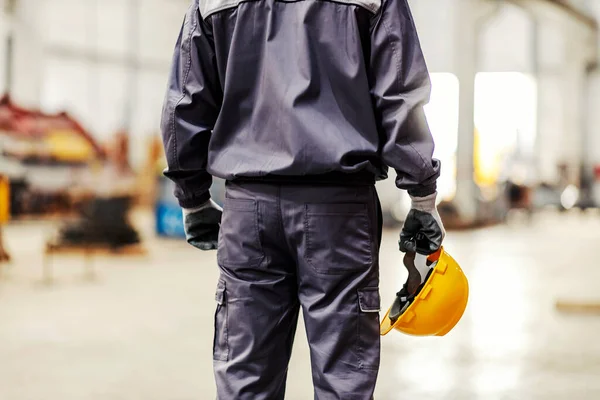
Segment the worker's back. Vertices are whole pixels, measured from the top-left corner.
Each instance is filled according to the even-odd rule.
[[[183,206],[206,199],[211,175],[226,179],[291,180],[302,176],[306,180],[358,182],[364,183],[385,177],[389,166],[397,169],[397,187],[429,194],[439,173],[439,162],[432,160],[433,144],[423,110],[430,93],[429,78],[407,0],[296,0],[290,1],[194,0],[185,19],[177,45],[163,117],[162,129],[168,164],[166,175],[177,182],[176,194]]]
[[[372,15],[380,6],[373,0],[344,1],[340,2],[306,0],[292,2],[268,0],[250,1],[200,0],[200,10],[207,34],[213,35],[217,73],[223,90],[223,103],[215,125],[209,149],[209,171],[221,177],[276,175],[315,175],[337,170],[348,172],[363,168],[365,160],[376,160],[379,143],[369,88],[367,69],[369,54],[362,49],[369,44],[369,26]],[[380,173],[380,165],[369,165],[372,175]]]

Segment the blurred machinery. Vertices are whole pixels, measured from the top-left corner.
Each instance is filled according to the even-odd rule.
[[[128,214],[131,204],[131,197],[109,197],[107,198],[95,198],[89,201],[82,209],[79,216],[75,221],[65,224],[62,228],[56,241],[51,243],[51,247],[80,246],[102,246],[115,249],[140,243],[139,234],[130,225]]]
[[[84,256],[86,270],[85,277],[92,280],[95,276],[91,264],[91,256],[96,254],[121,256],[130,255],[146,255],[146,250],[141,244],[141,238],[130,219],[130,212],[135,203],[137,197],[134,177],[125,163],[112,163],[90,170],[90,174],[81,177],[76,188],[70,192],[94,193],[92,196],[78,196],[79,202],[76,208],[76,217],[65,222],[59,230],[57,235],[46,242],[44,262],[44,282],[50,285],[53,281],[51,263],[51,256],[61,254],[79,254]]]
[[[92,255],[119,256],[142,256],[146,254],[145,248],[140,245],[141,239],[137,232],[130,223],[129,213],[134,197],[126,195],[115,195],[106,197],[97,197],[89,200],[81,209],[77,218],[64,224],[60,229],[56,237],[52,238],[46,243],[44,255],[43,272],[43,283],[51,285],[54,281],[52,263],[53,256],[78,254],[84,256],[84,279],[93,280],[96,276],[92,262]]]
[[[128,135],[122,132],[115,135],[115,139],[108,149],[103,148],[78,122],[66,113],[48,114],[18,106],[7,96],[0,98],[0,166],[11,183],[2,183],[5,188],[0,210],[0,223],[8,218],[8,209],[13,219],[54,215],[74,215],[75,219],[64,224],[57,237],[50,240],[47,245],[47,252],[53,252],[60,248],[95,247],[118,249],[140,243],[140,237],[129,222],[128,214],[136,198],[135,178],[128,163]]]
[[[78,205],[76,209],[78,216],[75,221],[71,221],[63,226],[57,239],[49,244],[50,248],[63,247],[105,247],[111,249],[119,249],[140,243],[140,237],[131,224],[129,218],[129,213],[135,202],[137,196],[136,189],[136,178],[132,171],[127,158],[129,143],[127,133],[120,132],[115,137],[112,145],[108,147],[107,156],[107,161],[92,166],[85,174],[81,174],[74,186],[68,191],[71,196],[79,199]]]
[[[77,183],[80,176],[87,173],[95,163],[101,162],[104,157],[104,150],[78,122],[66,113],[49,115],[36,110],[31,110],[20,107],[13,103],[8,95],[0,98],[0,161],[3,173],[10,177],[11,193],[11,215],[16,218],[29,215],[40,215],[71,212],[78,201],[75,195],[69,192]],[[87,195],[93,195],[92,190]]]
[[[3,240],[2,225],[6,223],[9,219],[10,215],[10,189],[9,182],[7,177],[0,174],[0,263],[6,262],[10,261],[10,257],[4,245]]]

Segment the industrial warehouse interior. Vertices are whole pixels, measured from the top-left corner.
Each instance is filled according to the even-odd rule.
[[[168,167],[161,139],[161,118],[176,41],[191,0],[0,0],[0,400],[185,400],[218,398],[213,363],[219,276],[217,252],[200,250],[186,243],[184,217],[174,194],[175,184],[162,173]],[[447,232],[443,244],[469,280],[468,304],[458,324],[445,336],[419,337],[393,331],[381,338],[381,362],[374,398],[382,400],[600,400],[600,272],[593,255],[600,238],[600,0],[408,0],[430,75],[432,90],[425,112],[442,168],[437,183],[437,207]],[[376,182],[383,223],[379,267],[382,320],[408,276],[397,241],[412,203],[408,193],[396,187],[392,168],[388,179]],[[287,374],[286,400],[314,399],[311,357],[304,321],[301,315]],[[210,191],[214,203],[224,205],[226,181],[214,178]]]

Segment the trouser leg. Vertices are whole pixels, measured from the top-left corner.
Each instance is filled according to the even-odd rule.
[[[285,198],[289,199],[288,223],[296,232],[295,241],[298,245],[299,298],[301,302],[311,354],[315,399],[367,400],[372,398],[377,378],[380,356],[379,315],[380,305],[379,290],[378,253],[381,234],[381,221],[376,193],[373,187],[350,188],[329,187],[325,188],[304,188],[300,191],[291,188]]]
[[[287,370],[298,318],[297,280],[295,262],[286,251],[278,208],[277,187],[264,185],[238,185],[228,184],[219,241],[218,260],[221,271],[217,292],[217,310],[215,318],[214,367],[218,399],[225,400],[275,400],[284,398]]]

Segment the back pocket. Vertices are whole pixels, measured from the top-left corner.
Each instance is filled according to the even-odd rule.
[[[368,269],[372,264],[373,238],[367,205],[362,203],[330,203],[326,204],[305,204],[305,235],[306,245],[305,258],[315,271],[325,274],[343,274],[349,272],[358,272]]]
[[[259,234],[259,209],[258,204],[255,200],[249,199],[234,199],[226,198],[224,204],[224,208],[219,235],[219,243],[217,257],[219,264],[223,266],[233,266],[256,267],[263,261],[264,255]]]

